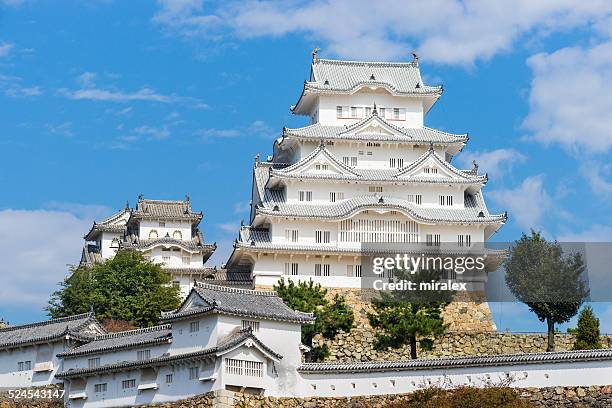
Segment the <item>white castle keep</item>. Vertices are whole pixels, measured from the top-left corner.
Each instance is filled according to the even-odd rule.
[[[133,406],[174,401],[212,392],[218,395],[233,391],[282,397],[343,397],[408,393],[420,389],[423,384],[450,384],[454,386],[482,386],[491,381],[513,378],[513,387],[547,387],[607,385],[612,377],[612,349],[562,352],[457,357],[419,360],[309,363],[302,354],[309,349],[301,344],[301,328],[314,322],[313,315],[290,309],[275,292],[255,290],[251,286],[272,286],[280,279],[311,279],[329,288],[360,288],[362,244],[423,244],[434,248],[448,242],[466,250],[489,239],[506,221],[506,214],[493,215],[488,212],[481,191],[488,178],[474,170],[459,170],[449,163],[468,141],[467,135],[455,135],[425,127],[422,119],[441,95],[442,88],[423,85],[416,56],[412,63],[352,62],[319,59],[315,53],[310,78],[292,112],[311,117],[312,125],[297,129],[285,129],[275,144],[272,158],[255,164],[250,225],[242,227],[226,269],[205,268],[204,264],[216,247],[205,243],[198,226],[203,214],[194,212],[189,201],[138,200],[135,208],[128,207],[93,226],[86,236],[81,262],[85,267],[109,259],[121,248],[140,250],[151,261],[162,264],[185,297],[178,309],[161,315],[161,326],[108,334],[91,313],[0,329],[0,388],[28,387],[63,382],[65,406],[84,408]],[[493,256],[492,268],[500,259]]]
[[[362,275],[362,251],[365,244],[422,244],[434,247],[447,242],[466,249],[477,243],[481,245],[505,223],[507,214],[490,214],[485,204],[482,191],[488,176],[478,174],[477,167],[467,170],[457,169],[450,162],[469,140],[467,134],[452,134],[424,126],[424,117],[442,94],[442,87],[426,86],[422,80],[417,56],[410,63],[360,62],[320,59],[314,53],[310,75],[295,106],[291,107],[292,114],[309,116],[311,124],[303,128],[284,129],[281,137],[275,141],[272,156],[266,161],[257,160],[254,167],[250,223],[242,227],[227,265],[228,270],[250,273],[256,287],[271,287],[279,278],[316,281],[326,287],[345,288],[360,288]]]
[[[180,288],[182,297],[186,297],[195,279],[221,283],[227,279],[225,271],[203,266],[216,248],[216,244],[206,244],[199,226],[204,214],[192,210],[189,196],[182,200],[149,200],[139,195],[135,209],[126,204],[125,208],[103,220],[94,223],[90,230],[84,237],[86,242],[82,252],[80,264],[84,266],[90,266],[110,258],[120,249],[135,249],[142,252],[145,258],[159,264],[171,275],[172,283]],[[234,278],[234,285],[250,285],[250,279],[239,281]]]

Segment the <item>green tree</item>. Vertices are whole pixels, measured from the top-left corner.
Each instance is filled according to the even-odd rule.
[[[576,335],[576,340],[573,349],[576,350],[585,350],[598,349],[602,348],[600,336],[599,320],[595,315],[591,307],[587,305],[582,310],[579,316],[576,329],[572,330],[572,333]]]
[[[434,291],[420,289],[420,282],[440,281],[441,272],[433,271],[423,271],[412,274],[406,271],[395,270],[394,275],[400,280],[407,280],[415,283],[415,290],[397,290],[390,292],[381,292],[380,297],[372,299],[373,313],[368,313],[368,318],[372,327],[383,330],[375,334],[374,348],[378,350],[384,350],[388,348],[399,348],[405,345],[409,345],[412,360],[417,358],[417,338],[422,338],[419,342],[422,348],[430,349],[433,342],[431,337],[436,337],[444,333],[448,327],[443,321],[442,311],[452,298],[454,292],[442,290]]]
[[[564,256],[561,246],[556,242],[549,242],[543,238],[539,232],[532,231],[531,236],[523,235],[510,250],[509,256],[504,263],[506,271],[505,281],[508,287],[518,300],[524,303],[535,313],[539,320],[547,323],[548,340],[547,345],[547,351],[554,351],[554,342],[555,324],[566,322],[577,313],[580,307],[589,294],[588,288],[582,277],[585,267],[581,255],[577,253]]]
[[[330,354],[326,345],[313,347],[313,339],[315,335],[320,334],[327,339],[333,339],[340,330],[347,332],[352,328],[354,320],[353,312],[347,305],[343,296],[336,294],[331,302],[326,298],[327,290],[322,288],[320,284],[316,284],[311,280],[307,282],[301,281],[296,285],[292,280],[287,283],[281,278],[273,288],[291,309],[314,314],[316,319],[314,323],[302,326],[302,343],[310,347],[313,361],[321,361]]]
[[[71,268],[72,273],[60,284],[60,289],[52,294],[47,310],[53,318],[88,312],[92,308],[99,320],[110,319],[130,321],[142,328],[158,324],[161,312],[176,309],[180,303],[179,289],[171,285],[170,276],[162,270],[161,266],[144,259],[140,252],[128,250],[120,250],[113,258],[89,268],[83,267]]]

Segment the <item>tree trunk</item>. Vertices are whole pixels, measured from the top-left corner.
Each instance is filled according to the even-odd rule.
[[[410,351],[411,359],[417,359],[417,343],[416,336],[409,336],[410,347]]]
[[[545,351],[549,352],[554,351],[555,346],[554,343],[554,322],[551,318],[547,318],[548,333],[547,350]]]

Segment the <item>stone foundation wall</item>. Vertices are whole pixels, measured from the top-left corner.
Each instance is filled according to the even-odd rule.
[[[456,296],[454,301],[447,306],[443,313],[444,320],[449,326],[449,331],[468,331],[487,332],[496,330],[492,315],[487,302],[482,301],[484,295],[471,294],[473,301]],[[338,288],[328,288],[328,294],[330,299],[336,294],[343,295],[347,303],[354,311],[356,327],[366,326],[370,328],[366,313],[374,311],[368,298],[368,293],[362,290]]]
[[[512,333],[490,332],[479,333],[469,332],[450,332],[434,340],[433,349],[430,351],[418,350],[418,357],[429,358],[474,355],[508,354],[538,352],[546,352],[547,334],[541,333],[516,334]],[[317,345],[327,344],[330,351],[329,361],[361,361],[384,360],[401,360],[410,359],[410,350],[409,345],[399,349],[391,349],[384,351],[377,351],[373,349],[374,333],[372,327],[365,326],[355,327],[348,333],[340,332],[334,340],[327,340],[317,335],[313,343]],[[555,334],[555,341],[556,350],[561,351],[571,350],[575,341],[575,336],[567,334]],[[612,336],[602,336],[602,347],[607,348],[612,348]]]
[[[63,398],[11,398],[7,389],[0,392],[0,408],[61,408],[64,406],[63,402]],[[63,390],[63,385],[51,385],[44,387],[18,388],[14,389],[16,391],[18,390],[35,393],[36,391],[40,391],[40,395],[57,390]]]
[[[383,408],[391,402],[397,402],[406,398],[407,394],[386,395],[378,396],[367,396],[347,398],[283,398],[267,397],[223,391],[219,393],[211,393],[172,403],[149,405],[145,407],[172,408],[210,407],[215,408],[271,408],[276,407],[299,408]],[[516,389],[521,398],[529,401],[536,407],[550,408],[563,407],[612,407],[612,385],[607,386],[538,388]]]

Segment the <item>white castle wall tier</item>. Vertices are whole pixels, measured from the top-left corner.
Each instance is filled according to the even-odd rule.
[[[193,212],[189,196],[184,200],[149,200],[139,195],[135,209],[130,208],[128,204],[119,212],[101,221],[95,222],[84,238],[87,242],[82,252],[81,265],[89,266],[113,257],[118,249],[135,249],[142,252],[145,258],[160,264],[171,275],[173,284],[179,286],[183,297],[188,294],[194,280],[212,279],[218,281],[219,272],[214,268],[205,267],[204,265],[216,248],[216,244],[206,244],[199,225],[203,217],[202,212]]]
[[[106,334],[105,330],[90,313],[29,324],[8,327],[0,329],[0,388],[14,388],[36,386],[43,386],[59,382],[54,376],[61,367],[61,359],[56,355],[74,347],[90,341],[95,335]]]
[[[484,244],[507,221],[507,213],[491,214],[486,206],[482,190],[488,180],[487,174],[479,174],[476,163],[471,169],[458,169],[451,162],[469,140],[467,134],[454,134],[425,127],[424,117],[441,95],[442,87],[427,86],[422,81],[418,60],[408,63],[362,62],[328,60],[314,57],[310,76],[292,113],[310,117],[311,125],[294,129],[285,128],[273,147],[273,155],[265,162],[256,159],[253,175],[252,202],[249,224],[242,226],[227,265],[228,270],[251,274],[255,286],[271,286],[281,278],[299,280],[314,280],[327,287],[346,288],[361,288],[363,254],[371,243],[383,249],[385,244],[418,244],[438,248],[445,243],[451,243],[461,250],[469,251]],[[504,257],[505,253],[492,251],[489,255],[488,271],[494,270]]]

